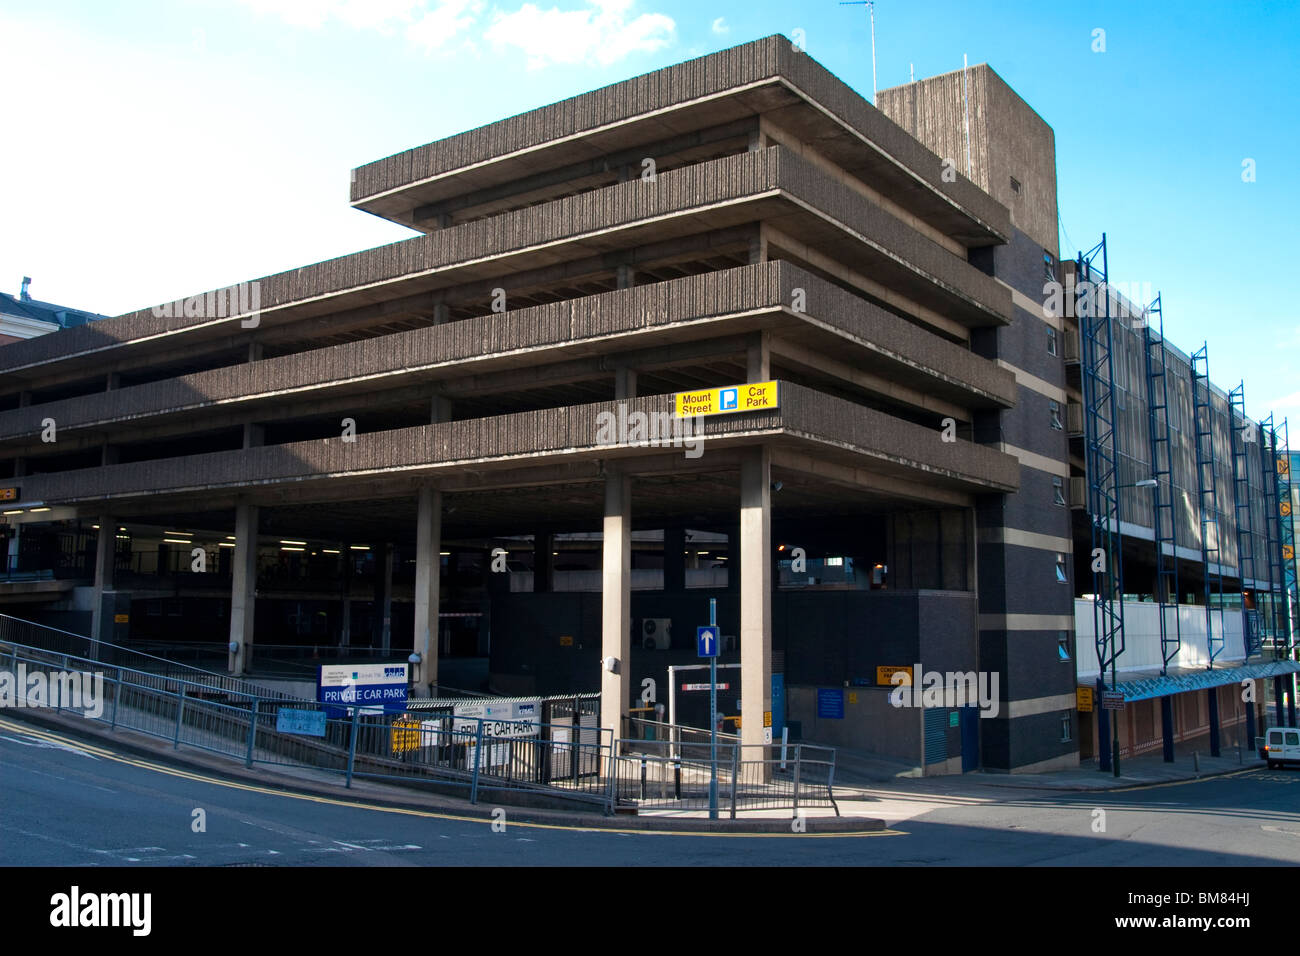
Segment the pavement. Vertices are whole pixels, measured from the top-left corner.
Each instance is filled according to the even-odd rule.
[[[905,787],[913,780],[923,790],[922,781],[943,781],[958,787],[963,780],[972,787],[990,786],[1032,790],[1108,791],[1194,780],[1265,766],[1253,750],[1245,747],[1239,753],[1235,741],[1224,741],[1219,758],[1209,756],[1208,735],[1181,742],[1175,747],[1175,761],[1166,764],[1160,751],[1133,757],[1125,757],[1120,760],[1121,776],[1101,771],[1095,760],[1083,761],[1078,767],[1038,773],[1005,773],[977,771],[956,775],[924,776],[919,767],[859,751],[837,748],[835,780],[837,801],[843,793],[881,783]]]

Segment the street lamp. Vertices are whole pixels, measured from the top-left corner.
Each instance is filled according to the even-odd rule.
[[[1112,727],[1112,760],[1113,776],[1117,778],[1121,776],[1120,761],[1120,748],[1118,728],[1118,715],[1111,721]],[[1127,488],[1155,488],[1159,486],[1156,478],[1141,479],[1134,483],[1115,486],[1117,491]],[[1112,653],[1111,658],[1111,692],[1118,692],[1117,667],[1117,655]],[[1099,682],[1104,687],[1104,679],[1099,673]],[[1121,602],[1122,600],[1122,581],[1121,583]]]

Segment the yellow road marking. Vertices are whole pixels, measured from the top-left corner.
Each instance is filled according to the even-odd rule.
[[[491,824],[495,821],[489,818],[387,806],[273,789],[207,776],[121,755],[114,752],[42,730],[0,719],[0,727],[50,742],[61,743],[124,764],[180,778],[221,787],[321,804],[459,822]],[[737,833],[635,829],[507,821],[508,826],[566,831],[733,838],[741,837],[858,838],[864,837],[906,835],[903,831],[888,829],[876,831],[857,831],[841,833]]]

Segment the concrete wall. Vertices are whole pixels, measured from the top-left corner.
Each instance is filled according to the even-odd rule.
[[[1013,224],[1055,255],[1057,251],[1056,168],[1053,130],[985,63],[878,92],[879,108],[941,157],[954,159],[957,169],[1010,210]],[[969,106],[970,167],[966,166],[966,102]],[[1018,193],[1011,186],[1012,176],[1021,184]]]

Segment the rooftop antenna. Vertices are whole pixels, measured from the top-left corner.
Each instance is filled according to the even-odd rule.
[[[20,294],[20,300],[26,301],[30,300],[29,287],[32,281],[30,277],[23,276]]]
[[[874,18],[874,0],[841,0],[840,5],[863,5],[867,7],[870,19],[872,54],[873,85],[872,104],[876,103],[877,84]]]

